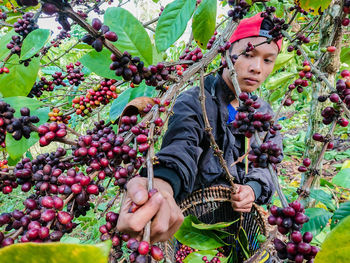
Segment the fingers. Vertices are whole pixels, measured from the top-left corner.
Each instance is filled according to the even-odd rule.
[[[128,191],[127,192],[128,195],[131,199],[134,202],[138,205],[142,205],[147,202],[148,198],[148,192],[146,188],[146,182],[145,178],[141,178],[137,177],[132,179],[131,179],[127,186]]]
[[[169,239],[178,229],[181,225],[184,219],[180,209],[176,204],[173,198],[165,195],[165,201],[159,211],[159,212],[152,222],[151,229],[151,242],[165,241]]]
[[[235,194],[231,194],[232,200],[232,206],[235,211],[240,212],[248,212],[251,210],[253,202],[254,202],[254,193],[251,188],[252,187],[248,186],[239,185],[239,187]]]
[[[156,193],[143,205],[137,210],[133,213],[127,213],[131,202],[130,198],[124,202],[123,206],[120,213],[117,228],[119,231],[129,233],[131,234],[140,233],[143,229],[147,222],[151,220],[159,211],[161,206],[164,201],[163,197],[160,193]]]

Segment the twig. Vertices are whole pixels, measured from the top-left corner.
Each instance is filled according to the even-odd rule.
[[[57,61],[58,60],[67,54],[82,41],[80,40],[78,40],[78,41],[65,51],[59,56],[56,59],[55,57],[52,61],[49,57],[50,62],[46,64],[42,65],[41,66],[41,67],[45,67],[51,64],[52,62],[54,65],[55,61]]]
[[[207,114],[205,103],[206,95],[205,97],[204,76],[204,72],[203,68],[200,72],[200,95],[199,99],[201,103],[202,112],[205,125],[205,130],[208,134],[210,139],[210,143],[213,150],[216,156],[217,155],[218,156],[220,163],[224,170],[226,178],[230,183],[233,189],[233,193],[235,193],[237,189],[236,185],[235,185],[233,176],[231,175],[226,162],[223,156],[223,153],[218,146],[212,133],[212,128],[211,128]]]

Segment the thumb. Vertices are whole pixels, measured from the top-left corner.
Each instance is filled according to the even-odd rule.
[[[145,178],[134,178],[128,183],[127,188],[128,195],[132,201],[138,205],[142,205],[147,202],[148,198],[147,186]]]
[[[237,194],[241,192],[241,186],[243,186],[239,184],[235,184],[235,187],[233,192],[232,190],[232,195],[233,195]]]

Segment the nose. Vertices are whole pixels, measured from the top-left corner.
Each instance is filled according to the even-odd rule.
[[[255,57],[255,59],[253,59],[252,58],[251,63],[248,68],[249,72],[253,73],[254,74],[260,74],[262,70],[262,59],[258,57]]]

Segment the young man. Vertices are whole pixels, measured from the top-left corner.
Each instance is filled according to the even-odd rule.
[[[131,179],[127,186],[127,195],[121,209],[118,224],[118,229],[123,232],[127,232],[136,237],[141,237],[141,232],[148,221],[152,219],[151,232],[151,242],[164,241],[168,239],[176,232],[183,222],[183,216],[176,202],[182,200],[192,192],[201,188],[219,184],[228,184],[224,177],[222,168],[210,145],[209,139],[204,130],[204,124],[201,107],[199,100],[199,87],[193,87],[179,96],[174,107],[174,114],[169,120],[168,129],[163,139],[162,148],[157,154],[159,165],[154,167],[154,188],[158,189],[158,193],[148,199],[146,178],[142,177]],[[268,169],[255,168],[250,165],[247,175],[243,163],[231,164],[245,153],[244,136],[233,127],[232,123],[239,103],[237,99],[228,69],[224,69],[222,75],[210,76],[205,80],[206,98],[206,105],[209,121],[218,146],[223,150],[225,159],[238,187],[237,192],[231,196],[233,209],[239,212],[249,212],[254,202],[261,204],[267,203],[275,191]],[[235,63],[235,69],[237,73],[237,79],[241,90],[250,93],[256,90],[265,80],[272,70],[281,46],[281,41],[276,42],[272,41],[258,46],[252,51],[240,56]],[[249,42],[255,45],[265,41],[269,31],[274,23],[258,14],[250,18],[242,20],[230,39],[233,44],[231,48],[231,54],[240,54],[245,50]],[[259,100],[261,106],[258,111],[272,113],[271,108],[265,101]],[[278,133],[268,139],[281,146],[283,141]],[[132,201],[141,206],[135,213],[127,213]]]

